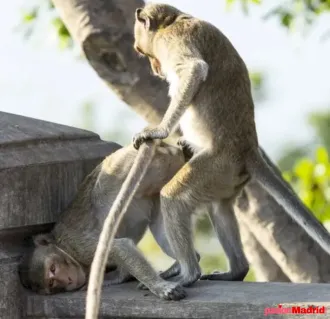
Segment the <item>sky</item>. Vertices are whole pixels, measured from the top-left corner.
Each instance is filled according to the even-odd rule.
[[[203,1],[181,0],[164,0],[163,2],[174,5],[187,12],[213,23],[227,35],[245,61],[251,71],[259,70],[265,73],[266,100],[256,105],[256,122],[260,143],[274,160],[280,156],[282,148],[291,143],[307,143],[311,138],[311,130],[306,123],[306,117],[309,112],[330,109],[330,37],[327,42],[320,39],[329,26],[329,16],[321,18],[307,36],[297,32],[290,34],[274,20],[263,21],[262,16],[274,1],[268,0],[262,7],[252,6],[248,16],[244,15],[237,6],[227,12],[224,0],[207,0]],[[116,127],[118,118],[130,137],[141,129],[147,124],[132,111],[110,91],[86,62],[79,60],[73,52],[60,50],[57,45],[55,34],[43,26],[33,42],[24,40],[21,33],[14,30],[20,21],[24,0],[12,0],[5,3],[6,9],[0,21],[1,52],[0,67],[0,110],[73,126],[82,127],[81,109],[84,102],[93,101],[96,106],[96,132],[102,136],[110,128]]]

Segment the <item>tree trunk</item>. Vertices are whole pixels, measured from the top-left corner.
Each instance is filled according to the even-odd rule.
[[[88,61],[97,73],[121,99],[148,122],[154,124],[158,124],[168,105],[167,87],[166,83],[151,75],[150,67],[147,59],[140,59],[133,49],[133,31],[134,13],[136,8],[144,5],[143,0],[52,0],[66,26],[77,43],[81,46]],[[243,196],[238,200],[235,211],[239,222],[245,251],[250,262],[254,268],[258,280],[273,281],[314,282],[328,282],[330,274],[330,258],[286,213],[257,183],[250,183],[245,189]]]

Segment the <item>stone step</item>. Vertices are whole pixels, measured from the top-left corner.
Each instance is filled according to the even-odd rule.
[[[140,291],[136,289],[136,283],[131,283],[113,286],[108,286],[103,289],[99,318],[154,318],[171,319],[175,318],[244,319],[259,319],[270,318],[279,319],[304,318],[308,319],[330,318],[330,284],[309,284],[275,283],[229,282],[200,281],[190,288],[186,288],[188,295],[186,299],[179,301],[162,301],[147,291]],[[50,296],[40,296],[26,291],[26,306],[28,318],[84,318],[85,304],[85,292],[66,293]],[[268,308],[278,308],[278,304],[282,304],[283,308],[300,305],[307,307],[311,305],[328,307],[325,314],[288,314],[269,314],[265,316],[266,311],[272,311]]]

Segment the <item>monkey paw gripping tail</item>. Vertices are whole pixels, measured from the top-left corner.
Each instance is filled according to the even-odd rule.
[[[149,141],[142,145],[131,169],[116,198],[104,223],[92,264],[89,278],[86,305],[86,319],[93,319],[97,318],[100,304],[101,289],[104,276],[104,272],[109,253],[113,244],[114,238],[121,221],[139,186],[153,158],[158,141]]]

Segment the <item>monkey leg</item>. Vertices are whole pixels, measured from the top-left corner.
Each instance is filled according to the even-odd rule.
[[[173,178],[165,185],[161,191],[161,211],[164,217],[164,224],[165,230],[176,260],[179,262],[181,269],[180,275],[175,279],[184,286],[189,286],[199,279],[201,271],[195,251],[193,242],[192,227],[192,215],[201,198],[201,188],[198,184],[199,175],[195,168],[197,168],[199,163],[198,159],[204,156],[198,156],[193,158],[181,168]],[[194,190],[198,188],[197,192]]]
[[[155,203],[155,206],[152,219],[149,225],[151,233],[152,233],[156,241],[163,251],[165,253],[171,258],[176,259],[172,249],[166,236],[163,216],[160,210],[160,204],[158,199]],[[160,273],[160,276],[164,279],[168,279],[175,276],[179,275],[181,270],[180,265],[176,260],[168,269]],[[200,260],[200,256],[197,251],[196,253],[198,261]]]
[[[174,254],[181,267],[181,273],[178,277],[179,282],[184,286],[189,286],[199,279],[201,271],[196,256],[193,243],[191,224],[191,217],[197,206],[218,201],[221,199],[232,199],[237,193],[237,185],[242,184],[242,179],[246,179],[246,176],[241,176],[239,163],[229,161],[221,158],[222,154],[216,154],[206,151],[202,151],[196,155],[178,171],[176,175],[165,185],[161,191],[161,210],[164,217],[165,229]]]
[[[115,239],[113,247],[110,253],[109,259],[112,263],[114,260],[116,264],[125,269],[133,276],[142,283],[153,293],[162,299],[169,300],[179,300],[185,297],[186,294],[182,287],[176,283],[167,281],[161,278],[139,251],[132,240],[127,238],[122,238],[118,239]]]
[[[120,266],[118,266],[115,270],[105,274],[104,279],[105,280],[107,281],[107,284],[114,285],[121,284],[127,282],[134,281],[137,279],[129,273],[124,267]]]
[[[165,234],[165,231],[163,218],[159,208],[159,204],[158,202],[158,207],[157,216],[149,225],[151,233],[152,233],[156,241],[163,251],[165,253],[170,257],[174,259],[175,259],[174,254],[168,241]],[[166,279],[173,277],[179,274],[181,269],[180,264],[176,261],[165,271],[160,273],[161,278]],[[143,289],[142,285],[141,284],[138,288]]]
[[[168,269],[162,272],[160,272],[160,276],[164,279],[168,279],[176,276],[180,274],[181,272],[181,267],[180,265],[176,260]],[[199,263],[200,260],[200,255],[196,250],[196,256]]]
[[[210,212],[210,217],[218,238],[227,256],[229,263],[229,272],[214,272],[214,273],[201,276],[200,280],[212,280],[235,281],[243,281],[249,270],[249,265],[242,247],[241,239],[237,222],[236,217],[233,210],[231,201],[225,200],[227,201],[214,202],[212,205],[212,209]]]
[[[174,253],[176,257],[175,259],[180,263],[180,275],[175,279],[184,286],[189,286],[199,279],[201,271],[194,248],[192,233],[192,222],[191,220],[192,208],[179,201],[175,201],[165,197],[162,201],[162,206],[164,207],[165,217],[164,217],[166,233],[167,234]]]
[[[150,230],[159,246],[162,248],[163,252],[167,254],[171,258],[175,259],[175,257],[171,247],[165,233],[164,222],[163,217],[160,211],[159,200],[155,204],[156,208],[154,209],[152,219],[149,225]],[[159,273],[160,277],[164,279],[168,279],[176,276],[180,274],[181,270],[181,266],[180,266],[179,262],[175,261],[168,269],[164,271]],[[144,284],[140,283],[138,285],[138,289],[144,290],[148,289]],[[197,259],[199,263],[200,255],[196,250]]]

